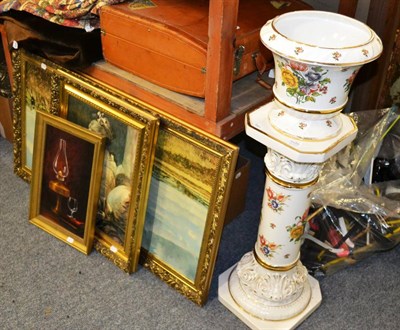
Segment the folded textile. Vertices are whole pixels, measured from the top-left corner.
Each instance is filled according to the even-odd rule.
[[[0,2],[0,13],[6,12],[12,9],[15,10],[24,11],[54,23],[65,26],[84,29],[87,31],[92,31],[92,30],[100,27],[98,11],[103,5],[110,5],[124,1],[126,0],[50,0],[46,1],[40,0],[5,0]]]

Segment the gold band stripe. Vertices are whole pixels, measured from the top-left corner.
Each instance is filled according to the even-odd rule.
[[[299,260],[299,257],[291,264],[283,266],[276,266],[270,265],[261,260],[258,256],[255,250],[253,250],[253,253],[256,260],[259,265],[266,269],[273,271],[287,271],[295,267]]]
[[[317,183],[319,176],[316,177],[316,178],[309,182],[303,183],[296,183],[284,181],[276,177],[266,168],[265,169],[266,175],[273,181],[277,184],[286,188],[295,188],[302,189],[307,188]]]

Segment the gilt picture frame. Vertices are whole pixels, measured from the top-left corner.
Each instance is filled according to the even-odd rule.
[[[13,131],[14,153],[14,172],[25,181],[30,182],[33,158],[33,150],[35,131],[35,119],[37,110],[44,112],[57,114],[57,110],[52,109],[51,104],[54,102],[59,102],[59,77],[56,73],[56,69],[49,65],[49,61],[27,52],[22,49],[12,51],[14,92],[13,103]]]
[[[199,305],[203,305],[207,300],[224,223],[227,206],[234,174],[239,148],[232,144],[200,130],[178,119],[167,112],[143,102],[132,96],[99,83],[84,75],[73,73],[58,67],[57,72],[62,83],[55,93],[61,90],[61,106],[56,100],[52,105],[52,111],[72,122],[88,128],[88,123],[73,114],[89,112],[100,120],[103,115],[108,119],[112,118],[136,129],[139,124],[142,139],[137,144],[137,158],[135,162],[135,179],[129,204],[129,225],[125,230],[125,244],[116,244],[111,236],[101,231],[101,225],[96,220],[96,228],[94,248],[126,272],[131,273],[137,269],[139,256],[142,265],[189,299]],[[170,240],[184,236],[188,238],[195,233],[195,261],[188,266],[189,270],[184,269],[184,264],[175,263],[167,258],[166,254],[176,254],[176,248],[157,243],[158,247],[167,249],[164,254],[155,249],[156,241],[152,239],[160,228],[172,218],[162,219],[159,214],[162,207],[166,207],[166,212],[170,213],[179,208],[176,225],[192,216],[190,208],[181,208],[182,198],[166,203],[163,199],[168,199],[168,192],[156,187],[164,184],[174,193],[181,192],[201,209],[201,215],[197,215],[191,220],[200,222],[194,233],[187,229],[176,231]],[[180,169],[173,172],[167,170],[176,165]],[[199,176],[204,182],[199,183]],[[198,190],[203,192],[198,197]]]
[[[100,86],[89,80],[71,74],[63,69],[58,72],[62,76],[60,116],[74,123],[96,132],[106,138],[105,154],[103,168],[103,174],[96,217],[96,226],[94,248],[125,272],[132,273],[136,271],[138,266],[141,247],[142,234],[148,197],[151,173],[154,157],[155,140],[157,136],[159,122],[157,118],[140,108],[124,102],[104,86]]]
[[[89,254],[92,250],[95,226],[95,220],[104,153],[104,138],[85,129],[60,118],[37,110],[36,118],[35,143],[33,155],[32,176],[29,218],[31,223],[85,254]]]
[[[203,306],[207,300],[225,218],[226,210],[238,155],[238,147],[177,120],[159,110],[160,128],[157,143],[143,237],[141,263],[157,276],[196,304]]]
[[[159,108],[150,105],[122,92],[110,89],[89,79],[80,82],[85,89],[87,94],[94,95],[99,92],[89,92],[93,89],[100,90],[107,89],[107,98],[112,101],[112,105],[122,111],[131,107],[145,112],[158,120],[159,127],[155,133],[153,159],[147,173],[148,190],[141,195],[146,197],[146,208],[140,208],[144,213],[142,226],[140,230],[141,249],[140,254],[140,263],[161,279],[180,293],[198,305],[204,305],[207,300],[222,232],[239,150],[237,146],[198,129],[180,120]],[[157,253],[154,248],[155,240],[151,241],[157,231],[157,227],[163,227],[171,217],[164,219],[158,215],[162,212],[171,213],[177,210],[177,222],[172,225],[176,226],[184,221],[197,220],[200,224],[196,232],[197,236],[195,240],[195,260],[189,267],[190,275],[179,265],[167,260],[166,255],[177,253],[176,249],[160,244],[159,248],[165,248],[165,254]],[[202,214],[190,218],[193,214],[188,206],[180,199],[171,200],[167,197],[169,193],[177,193],[180,191],[202,210]],[[106,256],[115,255],[111,250],[109,244],[104,245],[104,240],[101,245],[95,243],[95,247]],[[192,233],[188,230],[178,230],[170,237],[170,241],[177,239],[182,235],[188,239]],[[114,262],[126,269],[125,263],[114,257]],[[169,192],[156,187],[162,183],[168,186]],[[198,189],[203,191],[202,197],[197,196]],[[174,166],[178,166],[174,172],[169,170]],[[200,176],[205,185],[199,182]],[[201,189],[202,184],[206,189]]]

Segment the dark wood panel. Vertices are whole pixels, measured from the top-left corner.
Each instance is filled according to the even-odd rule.
[[[381,37],[384,48],[381,57],[377,60],[364,66],[361,70],[357,78],[353,87],[352,96],[351,111],[357,111],[375,109],[379,107],[379,97],[382,93],[384,88],[391,55],[395,41],[396,30],[400,25],[400,2],[397,0],[371,0],[370,5],[367,24]]]

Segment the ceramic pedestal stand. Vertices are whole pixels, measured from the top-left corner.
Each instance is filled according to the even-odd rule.
[[[347,101],[348,92],[355,77],[362,65],[378,57],[382,51],[381,42],[374,32],[365,25],[353,19],[337,14],[315,11],[300,11],[281,15],[268,22],[261,30],[261,41],[273,52],[275,63],[275,77],[274,92],[275,100],[246,115],[246,134],[268,147],[265,163],[267,176],[258,235],[254,249],[243,256],[239,262],[219,277],[219,300],[252,329],[290,329],[297,326],[318,307],[322,299],[318,282],[310,276],[300,261],[300,249],[310,202],[310,195],[317,180],[320,166],[354,139],[358,130],[355,123],[341,112]]]

